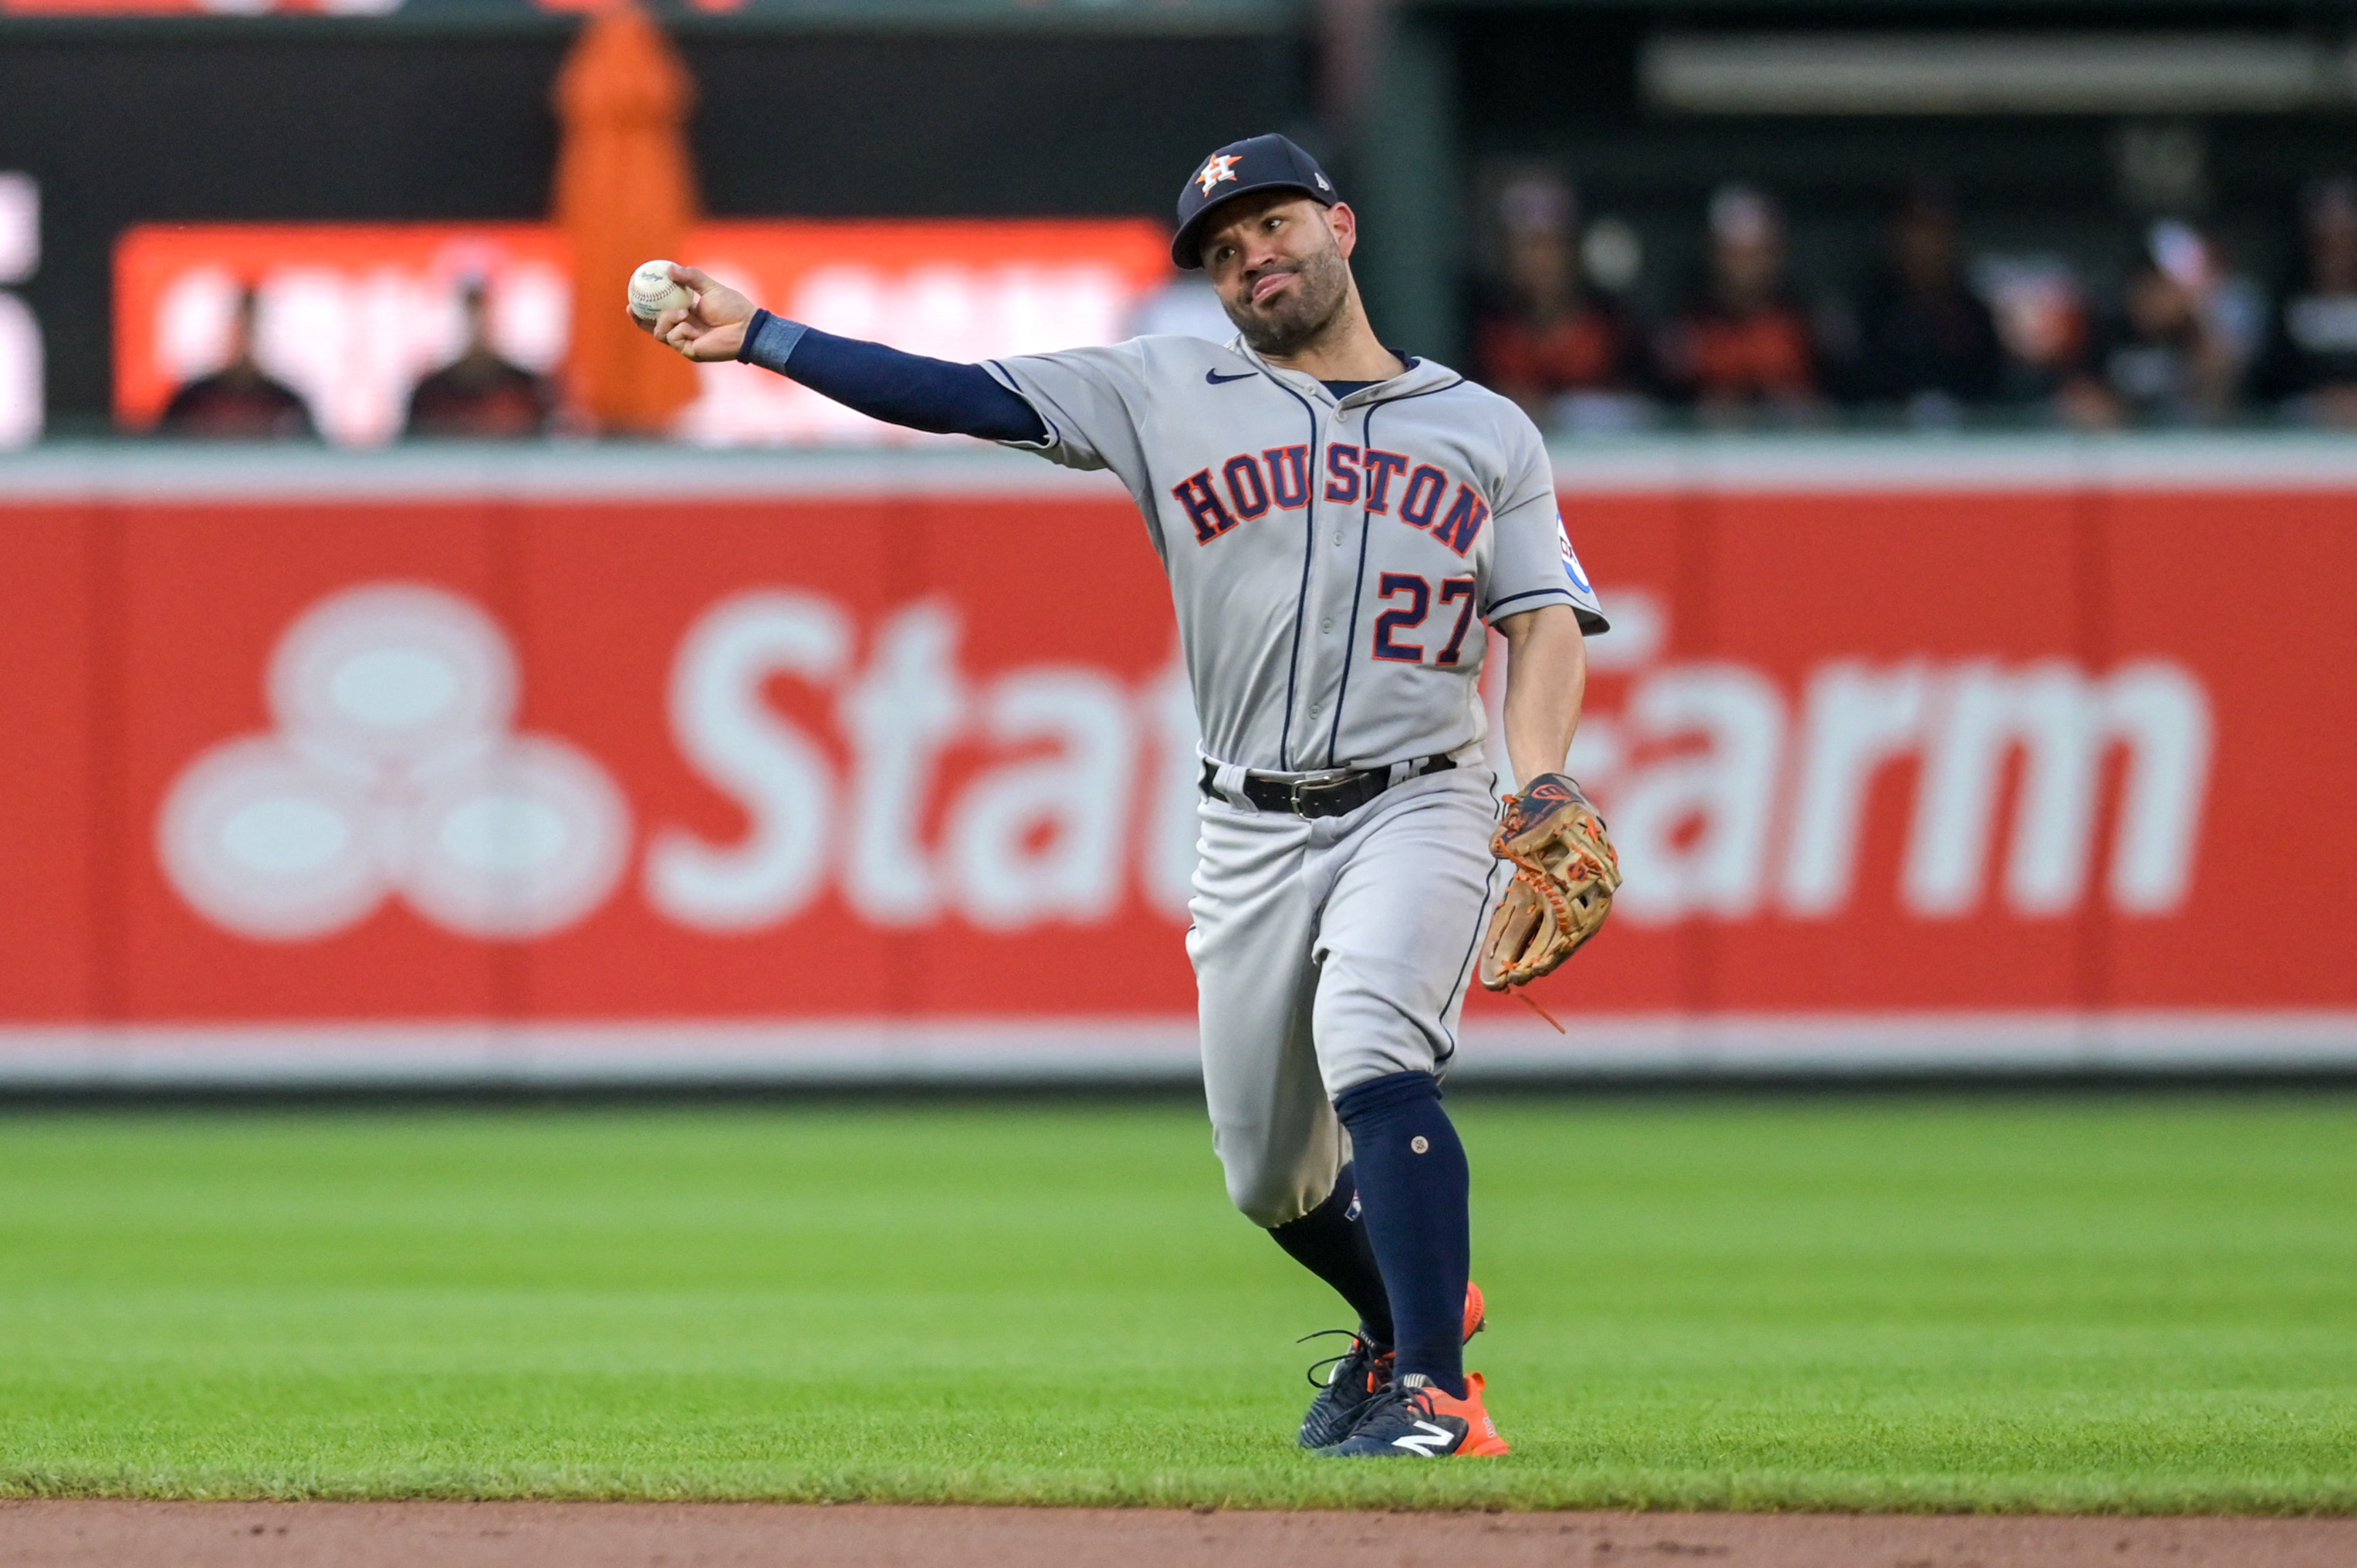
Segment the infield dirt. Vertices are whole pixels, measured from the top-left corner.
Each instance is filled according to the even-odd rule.
[[[1164,1568],[1207,1563],[1275,1568],[1386,1568],[1480,1563],[1483,1568],[1704,1563],[1721,1568],[2339,1568],[2357,1562],[2357,1520],[1624,1513],[1366,1513],[874,1506],[493,1502],[294,1503],[32,1500],[0,1502],[0,1557],[16,1568],[93,1568],[128,1563],[172,1563],[178,1568],[729,1568],[751,1564],[824,1563],[831,1568],[987,1568],[998,1564]]]

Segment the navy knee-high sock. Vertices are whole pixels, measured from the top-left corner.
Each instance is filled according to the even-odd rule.
[[[1353,1165],[1344,1164],[1332,1193],[1308,1214],[1268,1231],[1282,1249],[1338,1291],[1360,1316],[1360,1335],[1379,1347],[1389,1348],[1394,1337],[1394,1323],[1383,1277],[1362,1219]]]
[[[1383,1275],[1394,1318],[1397,1374],[1420,1373],[1455,1396],[1464,1397],[1463,1314],[1469,1269],[1469,1169],[1461,1143],[1442,1107],[1438,1085],[1432,1073],[1417,1071],[1394,1074],[1353,1086],[1336,1099],[1336,1108],[1351,1138],[1365,1227]]]

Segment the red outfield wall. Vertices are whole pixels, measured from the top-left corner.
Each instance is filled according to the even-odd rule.
[[[296,457],[158,453],[16,459],[0,483],[0,1071],[16,1079],[1152,1073],[1184,1068],[1191,993],[1179,939],[1191,832],[1192,735],[1160,573],[1126,499],[1107,484],[991,454]],[[1537,993],[1572,1034],[1480,994],[1469,1008],[1464,1070],[2357,1061],[2357,458],[2328,445],[2127,443],[2109,446],[1695,446],[1562,457],[1566,518],[1620,629],[1595,642],[1589,716],[1576,757],[1621,840],[1631,883],[1606,934]]]

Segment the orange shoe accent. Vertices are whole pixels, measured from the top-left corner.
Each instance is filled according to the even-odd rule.
[[[1469,1282],[1464,1310],[1464,1337],[1468,1342],[1486,1326],[1486,1302],[1479,1284]]]
[[[1453,1456],[1501,1456],[1511,1450],[1487,1411],[1485,1402],[1486,1379],[1482,1373],[1467,1373],[1468,1397],[1458,1401],[1438,1387],[1428,1387],[1421,1391],[1437,1413],[1453,1414],[1468,1422],[1468,1436]]]

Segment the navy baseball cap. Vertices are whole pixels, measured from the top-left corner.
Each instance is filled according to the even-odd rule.
[[[1174,264],[1182,269],[1199,268],[1198,242],[1200,232],[1212,209],[1234,197],[1267,189],[1295,189],[1331,207],[1340,198],[1328,176],[1304,149],[1281,134],[1267,134],[1228,144],[1208,156],[1182,188],[1177,208],[1178,226],[1170,249]]]

